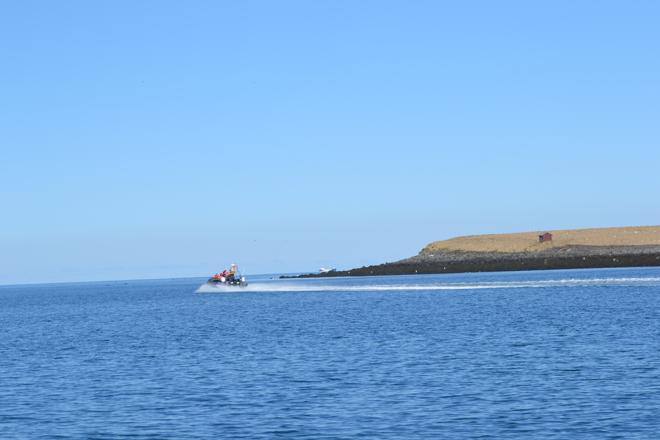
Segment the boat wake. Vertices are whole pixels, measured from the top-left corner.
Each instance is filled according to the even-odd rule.
[[[316,292],[329,291],[338,292],[398,291],[419,291],[452,290],[508,289],[568,287],[599,286],[651,286],[655,285],[660,286],[660,277],[622,277],[620,278],[599,278],[585,279],[573,278],[550,280],[516,281],[468,282],[441,283],[435,282],[401,284],[397,283],[387,284],[382,283],[376,284],[359,283],[347,284],[345,278],[341,284],[329,282],[323,283],[313,283],[292,281],[251,283],[246,287],[215,287],[204,284],[197,289],[197,293],[230,293],[253,292]]]

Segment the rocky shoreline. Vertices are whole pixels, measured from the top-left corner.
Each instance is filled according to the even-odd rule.
[[[450,250],[432,254],[423,252],[413,257],[394,262],[362,267],[344,271],[336,271],[325,273],[313,273],[294,276],[284,276],[280,278],[308,278],[385,275],[429,274],[475,272],[594,268],[639,267],[660,266],[660,245],[638,245],[634,246],[571,246],[553,247],[533,252],[481,252]]]

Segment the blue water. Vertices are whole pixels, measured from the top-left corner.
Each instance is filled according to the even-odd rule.
[[[658,438],[660,431],[660,269],[624,269],[280,281],[255,279],[247,290],[196,293],[202,279],[63,284],[0,287],[0,439],[73,438],[195,439],[200,438],[299,439],[578,438]]]

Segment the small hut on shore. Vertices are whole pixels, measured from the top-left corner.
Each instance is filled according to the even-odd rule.
[[[543,233],[538,236],[539,240],[539,243],[551,242],[553,238],[553,236],[551,233],[547,232]]]

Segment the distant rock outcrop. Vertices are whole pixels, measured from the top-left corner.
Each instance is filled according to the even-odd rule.
[[[660,266],[660,226],[602,228],[592,229],[547,231],[521,233],[468,236],[433,242],[422,249],[418,255],[394,262],[323,274],[306,274],[298,277],[355,276],[471,272],[615,267]],[[551,240],[539,241],[539,236],[546,232],[551,233]]]

